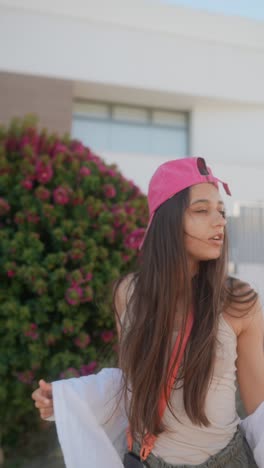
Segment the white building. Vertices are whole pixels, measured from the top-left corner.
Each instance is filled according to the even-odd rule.
[[[41,123],[61,131],[68,130],[94,148],[109,161],[117,162],[125,175],[134,180],[145,192],[150,175],[161,161],[174,157],[189,155],[203,155],[219,175],[230,183],[234,201],[258,202],[264,199],[264,85],[264,22],[214,14],[143,0],[0,0],[0,121],[7,121],[14,115],[32,111],[39,113]],[[227,201],[230,212],[233,204]]]

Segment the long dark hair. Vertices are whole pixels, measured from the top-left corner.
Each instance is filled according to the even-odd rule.
[[[119,365],[123,372],[124,384],[123,388],[128,418],[133,439],[142,440],[146,432],[157,435],[166,429],[159,417],[158,408],[159,400],[162,390],[167,388],[169,376],[169,361],[173,344],[173,333],[176,325],[184,330],[190,307],[194,306],[194,324],[188,346],[175,386],[184,385],[184,405],[187,414],[194,424],[208,426],[209,422],[205,412],[205,401],[213,370],[216,346],[219,314],[232,302],[243,303],[248,309],[256,299],[256,293],[252,290],[244,292],[240,282],[237,288],[236,282],[229,279],[227,273],[227,238],[226,234],[220,259],[200,262],[199,271],[191,282],[184,242],[183,215],[189,204],[189,189],[185,189],[166,201],[156,212],[143,246],[139,259],[137,270],[134,274],[127,292],[127,303],[126,312],[121,328],[119,359]],[[177,308],[180,295],[183,301],[179,315]],[[168,405],[173,415],[177,417],[172,408],[167,394],[166,396]],[[119,279],[114,292],[114,300],[116,291],[123,279]]]

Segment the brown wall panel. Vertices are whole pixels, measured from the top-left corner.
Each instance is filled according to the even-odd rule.
[[[0,72],[0,123],[6,124],[14,117],[20,117],[29,113],[33,113],[38,115],[40,127],[45,127],[60,134],[71,131],[73,94],[73,82],[69,81],[43,77],[22,75],[3,72]]]

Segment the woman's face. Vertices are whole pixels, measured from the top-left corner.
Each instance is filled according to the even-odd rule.
[[[204,183],[195,185],[190,188],[190,199],[189,206],[186,210],[184,216],[185,246],[188,257],[193,267],[196,267],[200,261],[212,260],[219,258],[223,246],[226,222],[224,205],[217,188],[212,183]]]

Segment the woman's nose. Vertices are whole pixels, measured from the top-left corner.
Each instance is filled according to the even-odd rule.
[[[227,223],[227,221],[225,217],[224,217],[219,211],[216,215],[214,222],[214,225],[218,226],[222,226],[225,227]]]

